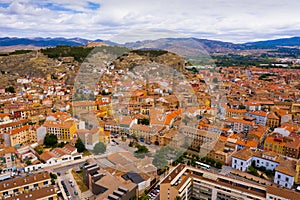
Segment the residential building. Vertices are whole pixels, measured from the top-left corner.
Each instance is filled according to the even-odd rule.
[[[271,128],[275,128],[280,126],[280,118],[273,112],[269,112],[267,116],[267,122],[266,126],[270,127]]]
[[[80,128],[77,132],[78,136],[82,141],[86,148],[90,150],[93,150],[95,145],[99,142],[100,138],[99,140],[100,129],[96,127],[93,127],[91,130],[81,129]]]
[[[1,161],[0,165],[4,166],[6,168],[14,166],[16,161],[16,152],[17,152],[15,148],[11,147],[7,147],[1,150],[0,151],[0,163]]]
[[[3,139],[6,146],[10,146],[18,148],[22,145],[29,144],[37,142],[36,126],[30,125],[25,125],[21,127],[13,129],[8,132],[4,132],[2,135],[2,139]]]
[[[130,181],[126,180],[121,177],[117,175],[114,175],[110,173],[106,170],[101,170],[99,166],[96,164],[89,164],[91,165],[84,166],[83,169],[83,180],[89,189],[95,196],[96,194],[96,199],[102,200],[107,199],[115,199],[130,200],[134,200],[137,198],[138,194],[138,185]]]
[[[0,184],[0,196],[1,198],[10,196],[14,196],[19,194],[26,193],[30,192],[30,190],[35,189],[47,187],[49,187],[51,183],[50,173],[46,171],[34,174],[23,177],[18,177],[16,178],[3,181]]]
[[[180,164],[171,171],[163,180],[160,185],[160,200],[173,200],[178,197],[181,199],[249,199],[268,200],[274,197],[278,199],[282,199],[299,200],[299,193],[274,186],[266,186],[262,185],[252,182],[244,180],[237,179],[217,174],[204,170]]]
[[[250,111],[246,113],[246,116],[249,116],[255,118],[255,123],[261,125],[265,126],[267,122],[267,113],[263,111]]]
[[[59,141],[69,142],[72,138],[76,137],[77,127],[76,122],[72,119],[68,119],[64,121],[56,121],[48,120],[44,122],[43,127],[46,127],[46,131],[47,133],[56,135]]]

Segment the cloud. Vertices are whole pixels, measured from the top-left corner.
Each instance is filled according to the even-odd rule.
[[[171,37],[175,35],[180,35],[236,42],[243,42],[282,37],[300,35],[300,14],[297,9],[299,8],[300,2],[296,0],[291,0],[287,3],[281,0],[266,0],[262,1],[248,0],[212,0],[208,1],[198,0],[189,0],[185,1],[179,0],[154,0],[150,1],[144,0],[83,0],[79,1],[67,0],[63,1],[59,0],[50,0],[46,2],[38,0],[3,0],[0,4],[0,36],[12,36],[27,37],[46,36],[81,37],[93,39],[99,38],[104,39],[122,37],[122,40],[131,39],[153,39],[157,37]],[[151,29],[153,34],[149,34],[144,31],[143,34],[138,32],[147,29]]]

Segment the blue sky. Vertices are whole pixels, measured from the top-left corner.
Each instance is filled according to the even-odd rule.
[[[201,0],[154,0],[150,1],[146,0],[82,0],[78,1],[70,0],[50,0],[46,1],[34,0],[0,0],[0,37],[8,36],[13,37],[81,37],[89,39],[111,39],[134,40],[153,39],[161,37],[192,37],[212,39],[235,42],[239,43],[244,42],[278,38],[296,36],[300,36],[300,13],[298,10],[300,6],[300,1],[296,0],[289,0],[288,2],[280,0],[266,0],[262,1],[254,0],[211,0],[207,1]]]

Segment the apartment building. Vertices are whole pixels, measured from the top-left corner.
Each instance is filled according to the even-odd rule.
[[[272,199],[282,199],[299,200],[299,193],[289,190],[273,186],[266,186],[257,184],[253,182],[248,181],[244,181],[229,177],[217,174],[204,170],[180,164],[171,171],[160,184],[160,200],[174,200],[178,198],[185,200],[190,199],[228,199],[232,200],[245,199],[255,199],[259,200]]]
[[[30,193],[30,191],[36,190],[47,187],[51,185],[51,180],[49,172],[45,171],[47,172],[42,172],[24,177],[18,177],[16,178],[3,181],[0,184],[0,198],[9,197]]]
[[[15,147],[19,147],[23,144],[30,144],[36,142],[37,142],[36,126],[26,125],[24,125],[24,126],[10,130],[9,132],[5,132],[2,134],[2,138],[7,146]]]
[[[6,200],[26,200],[30,199],[39,200],[56,200],[58,199],[56,189],[55,191],[55,186],[51,185],[43,188],[30,191],[23,193],[19,195],[10,197],[5,199]]]
[[[64,121],[55,121],[49,120],[44,122],[43,127],[47,127],[46,128],[47,133],[56,135],[59,141],[65,141],[67,142],[71,140],[74,136],[77,130],[77,126],[75,121],[71,119]]]
[[[103,200],[108,200],[106,199],[115,200],[121,199],[124,200],[133,200],[137,198],[138,194],[138,185],[130,181],[124,179],[120,176],[114,175],[105,170],[100,169],[100,167],[96,164],[91,164],[83,167],[83,179],[84,183],[94,195],[97,195],[96,199]]]
[[[296,181],[299,181],[299,173],[300,167],[299,169],[300,162],[297,163],[293,160],[289,160],[282,157],[278,155],[274,152],[262,151],[257,151],[259,150],[254,151],[248,148],[245,148],[237,152],[232,155],[232,165],[231,163],[232,168],[242,171],[247,171],[248,167],[254,165],[257,167],[264,167],[268,170],[275,171],[275,174],[273,182],[283,187],[291,189]]]

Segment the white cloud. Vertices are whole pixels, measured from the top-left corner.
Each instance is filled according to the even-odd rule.
[[[82,37],[92,39],[101,38],[103,39],[116,38],[118,34],[123,33],[119,38],[126,39],[126,37],[141,39],[152,39],[156,37],[177,37],[173,35],[180,35],[191,36],[201,38],[218,39],[226,41],[241,42],[263,39],[267,39],[285,36],[291,36],[300,35],[300,14],[298,10],[300,2],[296,0],[291,0],[287,3],[281,0],[266,0],[262,1],[238,0],[212,0],[208,1],[198,0],[189,0],[185,1],[179,0],[155,0],[151,1],[145,0],[84,0],[78,1],[68,0],[64,1],[58,0],[51,0],[46,2],[37,0],[19,0],[14,1],[4,0],[0,3],[10,3],[8,7],[0,7],[0,36],[16,36],[23,37],[46,36]],[[96,10],[89,7],[89,2],[100,4],[100,8]],[[142,33],[136,33],[145,29],[160,30],[155,33],[149,34],[149,30]],[[124,31],[129,33],[124,35]],[[161,30],[168,30],[163,32]]]

